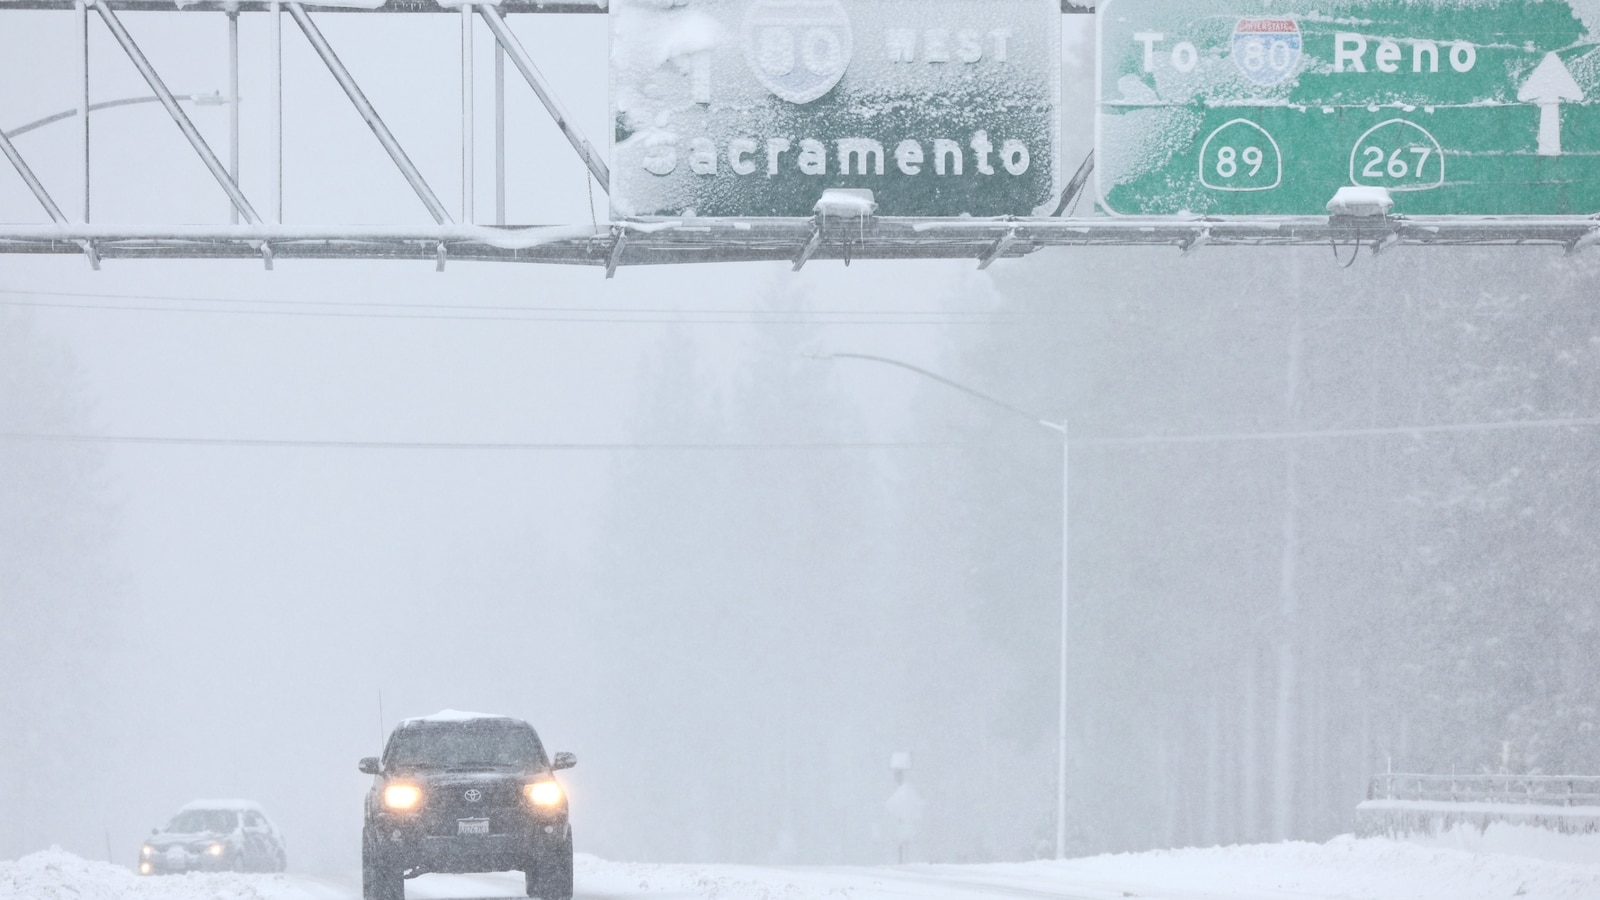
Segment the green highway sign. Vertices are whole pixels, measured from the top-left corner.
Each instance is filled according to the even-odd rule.
[[[1060,0],[610,0],[613,216],[810,217],[825,189],[869,189],[881,216],[1025,215],[1050,208],[1059,189]]]
[[[1382,187],[1391,191],[1396,214],[1600,214],[1600,5],[1583,0],[1101,0],[1097,10],[1098,58],[1096,177],[1100,206],[1114,215],[1319,215],[1340,186]]]

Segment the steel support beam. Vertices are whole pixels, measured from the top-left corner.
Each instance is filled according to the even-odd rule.
[[[112,9],[104,3],[95,2],[95,8],[119,44],[168,112],[198,155],[228,196],[236,210],[251,224],[259,222],[259,218],[237,185],[183,110],[175,98],[134,41]],[[89,120],[85,113],[84,122]]]
[[[4,133],[0,133],[0,149],[9,160],[29,189],[53,221],[59,224],[67,224],[67,219],[11,141]]]
[[[999,258],[1015,245],[1025,232],[1017,228],[1012,228],[995,241],[992,247],[980,258],[978,268],[982,270],[987,269],[995,260]]]
[[[505,140],[506,136],[505,103],[505,50],[496,40],[495,45],[494,65],[495,101],[495,183],[496,213],[495,224],[501,226],[506,224],[506,152]]]
[[[827,239],[812,218],[696,219],[627,222],[613,225],[505,229],[474,225],[382,226],[139,226],[66,224],[0,225],[0,253],[78,253],[87,240],[104,256],[118,258],[260,258],[268,252],[276,258],[437,260],[441,244],[453,259],[587,265],[612,269],[641,265],[781,260],[800,265],[811,259],[868,260],[1013,258],[1047,247],[1148,246],[1327,246],[1331,241],[1349,251],[1376,246],[1543,246],[1555,252],[1581,249],[1600,240],[1600,219],[1589,217],[1517,217],[1495,218],[1440,217],[1376,218],[1360,225],[1325,217],[1203,219],[1030,217],[1007,220],[873,218],[846,242]],[[618,230],[626,229],[625,251],[617,249]],[[997,245],[1010,235],[1013,240],[996,254]]]
[[[230,103],[229,130],[230,140],[229,144],[230,156],[229,173],[234,183],[239,184],[240,176],[239,47],[238,10],[229,10],[227,14],[229,49],[229,99]],[[236,224],[239,222],[239,211],[236,206],[230,210],[231,221]]]
[[[461,7],[461,49],[462,181],[461,221],[470,224],[474,219],[475,116],[474,111],[474,63],[472,3],[464,2]]]
[[[233,8],[241,12],[264,12],[270,9],[272,0],[108,0],[118,10],[163,12],[196,11],[225,12]],[[508,14],[607,14],[609,3],[605,0],[500,0],[499,9]],[[434,0],[388,0],[373,6],[351,3],[331,5],[306,4],[308,10],[320,13],[435,13],[454,12],[453,8],[445,8]],[[77,0],[3,0],[6,8],[28,10],[72,10]],[[1094,3],[1089,0],[1060,0],[1062,14],[1095,14]]]
[[[615,235],[614,242],[607,258],[605,276],[608,280],[614,277],[616,269],[620,266],[627,241],[627,231],[625,227],[617,227],[612,229]]]
[[[271,185],[271,205],[272,221],[277,224],[283,224],[283,139],[282,68],[282,22],[281,7],[278,0],[274,0],[270,5],[270,21],[269,28],[271,37],[269,87],[270,94],[269,177]],[[266,252],[267,268],[271,269],[271,255]]]
[[[508,27],[501,12],[492,6],[484,5],[478,7],[480,14],[495,36],[498,43],[506,52],[601,186],[609,196],[609,171],[603,157],[577,129],[535,66],[531,58]]]
[[[448,224],[452,221],[447,211],[402,148],[308,14],[301,3],[291,0],[286,5],[290,13],[310,43],[419,198],[437,223]]]
[[[78,51],[81,81],[77,99],[80,128],[80,141],[82,185],[82,221],[88,223],[91,219],[91,170],[90,113],[91,107],[89,95],[90,78],[89,29],[88,6],[86,0],[77,0],[76,9],[78,31],[76,43]]]
[[[65,216],[48,192],[11,141],[4,133],[0,133],[0,149],[12,164],[32,193],[54,222],[60,225],[68,224]],[[94,270],[99,268],[99,258],[91,241],[77,241],[76,243],[85,254]]]

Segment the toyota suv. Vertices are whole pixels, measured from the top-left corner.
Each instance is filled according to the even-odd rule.
[[[366,798],[362,845],[364,900],[404,900],[404,880],[428,873],[471,873],[518,870],[524,871],[527,895],[545,900],[570,900],[573,893],[573,848],[566,793],[553,774],[577,764],[573,753],[558,753],[549,759],[535,730],[524,721],[506,716],[450,711],[401,721],[389,736],[381,758],[370,757],[360,760],[359,771],[375,776]]]

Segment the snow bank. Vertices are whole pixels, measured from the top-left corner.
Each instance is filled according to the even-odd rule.
[[[982,865],[913,865],[890,867],[786,867],[663,865],[610,862],[580,855],[576,865],[579,892],[609,897],[804,900],[846,896],[854,900],[961,900],[1005,896],[1067,896],[1083,900],[1121,900],[1130,896],[1168,900],[1283,900],[1286,896],[1304,900],[1505,900],[1592,900],[1600,897],[1600,842],[1591,841],[1585,849],[1567,835],[1517,835],[1526,851],[1561,843],[1567,862],[1382,839],[1337,838],[1325,844],[1289,843],[1107,855],[1074,860]],[[1483,846],[1509,846],[1516,842],[1503,836]]]
[[[191,873],[186,875],[141,877],[121,866],[85,860],[55,847],[11,861],[0,861],[0,900],[330,900],[341,895],[279,875],[224,873]]]
[[[1325,843],[1291,843],[1106,855],[1075,860],[979,865],[917,865],[870,867],[778,867],[620,863],[580,854],[575,859],[578,895],[619,900],[984,900],[997,897],[1070,897],[1076,900],[1121,900],[1128,897],[1194,900],[1589,900],[1600,897],[1600,837],[1560,835],[1533,829],[1493,827],[1485,831],[1452,833],[1422,842],[1344,836]],[[351,900],[361,895],[357,876],[335,886],[278,875],[198,874],[141,879],[122,867],[87,861],[54,848],[0,865],[0,900]],[[522,881],[515,873],[473,876],[430,875],[411,885],[411,897],[520,896]]]
[[[1103,896],[1170,894],[1184,897],[1211,894],[1245,898],[1278,897],[1288,892],[1303,897],[1348,898],[1406,898],[1410,900],[1485,900],[1517,896],[1527,898],[1600,898],[1600,851],[1585,865],[1494,853],[1475,853],[1390,839],[1343,836],[1323,844],[1297,842],[1117,855],[1043,864],[1059,882],[1104,891]]]
[[[1478,853],[1506,854],[1559,862],[1586,864],[1600,864],[1600,834],[1553,833],[1550,829],[1524,824],[1497,822],[1482,828],[1462,825],[1431,836],[1411,835],[1404,840],[1410,844]]]

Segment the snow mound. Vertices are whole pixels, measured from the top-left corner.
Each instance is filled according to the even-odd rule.
[[[222,873],[195,873],[171,876],[139,877],[126,867],[86,860],[55,847],[48,850],[33,853],[14,861],[0,861],[0,900],[317,900],[318,896],[281,875]]]
[[[1480,852],[1380,838],[1338,837],[1326,843],[1297,842],[1114,854],[1070,860],[968,865],[922,864],[870,867],[694,865],[611,862],[580,854],[575,860],[579,893],[606,897],[672,900],[906,900],[975,900],[1027,896],[1109,900],[1133,897],[1167,900],[1516,900],[1593,900],[1600,897],[1600,840],[1583,845],[1567,835],[1516,834],[1528,856],[1492,850],[1513,842],[1505,835],[1477,845]],[[1573,863],[1537,857],[1552,849]]]

